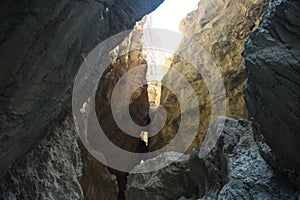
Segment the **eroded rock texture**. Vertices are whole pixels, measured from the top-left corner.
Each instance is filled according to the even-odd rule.
[[[90,0],[84,1],[69,0],[59,1],[17,1],[12,0],[1,2],[1,15],[0,50],[1,54],[0,85],[0,161],[0,175],[2,175],[15,160],[22,157],[31,147],[47,134],[45,127],[60,114],[62,110],[70,108],[73,79],[81,63],[85,57],[99,42],[116,33],[133,27],[134,23],[146,13],[151,11],[160,4],[163,0],[147,1],[118,0],[114,1],[107,0],[99,1]]]
[[[197,186],[192,180],[189,176],[189,170],[188,165],[189,157],[190,156],[174,152],[167,152],[160,155],[153,159],[148,160],[140,165],[136,166],[134,170],[139,171],[140,169],[149,170],[153,169],[153,166],[160,166],[165,163],[174,162],[168,166],[157,171],[142,173],[132,173],[129,175],[127,188],[126,193],[126,199],[130,200],[151,199],[177,199],[184,195],[191,197],[197,192]]]
[[[118,199],[117,181],[115,176],[111,174],[105,166],[94,158],[83,148],[79,151],[74,130],[74,125],[70,116],[66,116],[64,110],[70,110],[73,80],[80,65],[86,56],[96,45],[110,36],[119,32],[133,27],[134,23],[160,4],[163,0],[147,1],[115,0],[85,1],[12,1],[1,2],[0,19],[1,26],[0,37],[1,66],[0,73],[0,163],[1,189],[1,196],[5,199],[45,199],[84,199]],[[122,68],[121,64],[117,66]],[[28,156],[24,155],[29,152]]]
[[[207,191],[202,193],[202,199],[284,199],[297,199],[297,189],[287,183],[278,177],[261,155],[258,146],[253,137],[253,133],[251,123],[246,120],[234,120],[226,117],[222,134],[216,146],[208,156],[204,158],[205,165],[209,172],[205,187],[201,184],[197,185],[203,188]],[[197,169],[202,165],[191,166],[192,175],[198,172],[198,182],[202,176]],[[218,125],[218,119],[213,123],[213,127]]]
[[[208,155],[201,160],[198,156],[198,152],[194,151],[189,155],[180,154],[183,155],[172,164],[156,172],[145,174],[130,174],[128,179],[127,194],[128,199],[136,199],[136,195],[143,197],[143,199],[152,199],[158,197],[154,199],[179,199],[179,194],[181,200],[186,199],[203,199],[209,200],[226,199],[297,199],[297,189],[281,179],[277,175],[262,157],[257,144],[254,140],[250,121],[244,120],[235,120],[230,118],[218,117],[211,127],[216,131],[223,121],[224,126],[220,137],[216,145]],[[166,160],[170,159],[178,153],[165,153],[138,166],[135,168],[142,168],[146,169],[154,165],[158,165]],[[193,189],[196,183],[198,189],[196,193]],[[187,183],[189,186],[189,190],[185,189]],[[193,192],[186,195],[186,191]],[[180,188],[177,190],[172,188]]]
[[[224,81],[226,92],[227,115],[231,117],[241,118],[247,116],[247,111],[243,97],[243,84],[245,79],[244,62],[241,53],[243,49],[245,39],[249,34],[258,24],[260,19],[268,4],[268,0],[244,0],[240,1],[220,0],[213,1],[207,0],[202,0],[199,4],[198,9],[187,16],[181,23],[181,29],[186,35],[199,43],[208,53],[220,72]],[[211,100],[206,83],[202,76],[186,61],[177,56],[172,61],[171,67],[179,71],[191,84],[199,100],[199,109],[201,114],[198,134],[191,147],[197,147],[201,142],[208,126],[211,116]],[[177,131],[180,121],[180,106],[173,93],[163,87],[161,97],[161,103],[166,109],[168,113],[167,122],[160,134],[162,135],[152,139],[151,150],[157,149],[165,145],[173,138]],[[178,50],[188,52],[195,58],[194,52],[189,48],[189,44],[183,44],[183,48]],[[167,74],[162,81],[162,83],[172,79],[171,75]],[[187,99],[192,98],[182,90],[183,96]],[[198,64],[200,67],[203,62],[199,56]],[[181,83],[172,83],[176,85]]]
[[[141,150],[148,148],[141,143],[140,136],[142,129],[137,130],[133,129],[129,130],[134,137],[121,130],[121,128],[116,123],[112,111],[112,93],[121,77],[123,78],[113,107],[118,115],[122,117],[121,121],[126,121],[128,117],[131,117],[134,122],[141,127],[146,126],[149,122],[149,103],[148,98],[147,85],[144,85],[136,89],[131,96],[129,105],[124,105],[129,108],[130,116],[127,116],[123,105],[115,102],[120,102],[124,101],[124,97],[130,92],[128,88],[132,88],[133,84],[142,82],[146,83],[147,64],[142,49],[143,25],[145,21],[145,18],[137,24],[132,32],[122,42],[122,43],[110,52],[112,59],[112,63],[106,70],[100,80],[96,94],[95,101],[95,106],[98,120],[102,129],[111,142],[115,145],[127,151],[145,153]],[[109,157],[121,163],[125,169],[131,170],[136,165],[140,163],[141,158],[135,155],[125,157],[117,151],[116,152],[110,151],[108,155],[103,153],[105,158]],[[118,185],[120,194],[119,198],[124,199],[124,193],[127,177],[127,173],[113,169],[109,170],[117,176]],[[140,68],[131,76],[124,78],[123,76],[133,68]],[[95,147],[100,146],[104,146],[103,142],[99,141]],[[98,137],[91,137],[92,133],[89,133],[89,137],[94,138],[93,139]]]
[[[83,166],[82,169],[82,175],[80,178],[80,183],[84,195],[84,199],[93,200],[114,200],[118,199],[119,189],[117,183],[117,177],[109,172],[108,168],[102,163],[95,158],[81,145],[81,154]]]
[[[140,67],[133,76],[122,79],[123,83],[121,83],[117,98],[115,101],[118,102],[123,101],[125,95],[129,92],[128,89],[136,82],[146,82],[147,64],[145,57],[142,51],[142,42],[143,30],[139,27],[143,26],[144,21],[142,21],[134,27],[134,31],[129,34],[129,36],[124,39],[120,45],[110,52],[112,59],[112,63],[106,70],[100,80],[95,100],[97,117],[104,132],[114,144],[128,151],[135,152],[138,145],[139,137],[142,130],[139,130],[134,133],[135,137],[129,135],[121,130],[116,123],[112,114],[112,94],[117,82],[123,76],[133,68]],[[147,85],[144,85],[134,91],[130,99],[130,104],[125,106],[128,106],[133,121],[140,126],[145,126],[149,123],[148,118],[149,107]],[[126,117],[123,107],[119,107],[117,103],[114,107],[118,115]]]
[[[296,169],[300,172],[300,125],[299,121],[300,117],[300,83],[299,85],[300,75],[300,2],[295,0],[281,1],[271,0],[269,8],[257,30],[251,34],[245,45],[245,49],[244,54],[247,73],[247,81],[245,85],[245,98],[251,117],[253,117],[259,129],[272,149],[279,155],[283,161],[285,166],[287,165]]]
[[[8,173],[1,178],[0,191],[0,198],[3,199],[83,199],[83,192],[79,180],[82,175],[83,167],[80,148],[77,144],[78,135],[75,130],[72,116],[71,115],[65,119],[59,119],[64,121],[51,124],[53,129],[49,136],[41,141],[39,145],[32,149],[29,154],[25,157],[23,162],[16,164],[10,169]]]

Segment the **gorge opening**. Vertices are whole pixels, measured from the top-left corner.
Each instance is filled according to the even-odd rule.
[[[135,138],[127,134],[120,130],[114,121],[113,116],[110,110],[110,99],[114,86],[121,77],[128,71],[136,66],[146,65],[140,73],[136,74],[134,78],[141,80],[146,79],[147,85],[142,86],[133,93],[131,97],[129,108],[132,119],[137,125],[143,127],[150,123],[149,118],[154,118],[158,107],[161,103],[161,81],[167,72],[170,66],[173,54],[181,42],[181,38],[174,42],[172,52],[156,49],[143,48],[157,42],[162,42],[159,35],[153,35],[155,31],[148,32],[149,29],[164,29],[169,31],[180,32],[179,28],[180,22],[188,13],[196,10],[199,0],[180,0],[176,1],[166,0],[154,11],[142,19],[135,27],[133,33],[128,36],[120,46],[114,49],[113,52],[117,58],[100,80],[99,87],[96,97],[97,104],[96,109],[100,125],[110,140],[119,147],[130,152],[145,153],[149,151],[149,147],[151,143],[151,139],[149,140],[148,130],[142,129],[137,132]],[[117,170],[110,169],[111,172],[117,176],[119,191],[119,200],[124,199],[127,180],[127,173],[117,171]],[[133,159],[131,168],[133,168],[143,160],[146,160],[150,158],[138,157]],[[128,44],[129,53],[118,58],[120,50],[126,48]],[[120,90],[120,99],[126,92],[126,90]],[[135,47],[142,49],[142,52],[134,50],[129,50]],[[128,83],[133,80],[124,80],[121,84]],[[115,155],[116,159],[123,159]],[[123,116],[123,113],[118,114]]]

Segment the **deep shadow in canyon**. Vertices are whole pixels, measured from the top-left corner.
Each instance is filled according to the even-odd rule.
[[[143,128],[132,133],[135,137],[128,135],[117,126],[111,111],[111,95],[117,81],[127,72],[137,66],[142,67],[132,80],[125,80],[124,85],[134,81],[146,81],[147,73],[146,55],[142,50],[143,26],[145,22],[145,15],[159,6],[164,0],[98,0],[72,1],[11,0],[0,3],[0,115],[0,199],[120,199],[137,200],[163,199],[179,200],[193,199],[300,199],[300,162],[300,129],[299,125],[300,101],[300,25],[299,21],[300,2],[296,0],[243,0],[239,1],[223,0],[200,0],[197,10],[190,13],[181,22],[180,29],[187,36],[198,42],[211,56],[223,78],[226,91],[226,116],[220,116],[211,122],[211,99],[203,77],[194,70],[189,63],[178,56],[173,56],[170,61],[170,67],[182,73],[196,93],[201,116],[197,134],[188,150],[183,153],[169,151],[151,158],[140,156],[125,158],[117,154],[112,157],[128,164],[130,169],[147,171],[153,166],[159,166],[166,162],[173,162],[166,167],[145,173],[123,172],[108,167],[96,159],[84,146],[78,136],[71,111],[73,82],[80,65],[95,46],[111,36],[131,28],[135,30],[110,52],[111,64],[100,79],[95,97],[95,107],[98,120],[107,137],[117,146],[130,152],[145,153],[160,149],[173,139],[181,122],[180,104],[172,91],[162,86],[159,103],[167,110],[167,120],[162,129],[158,134],[143,141],[141,135]],[[131,117],[135,123],[143,127],[151,123],[150,114],[159,119],[149,100],[148,85],[143,85],[132,94],[129,107]],[[221,135],[216,144],[205,157],[198,156],[208,131],[221,131]],[[167,73],[161,82],[171,80],[172,73]],[[89,134],[91,141],[101,146],[101,141],[92,141],[94,132]],[[120,101],[127,91],[122,89],[118,97]],[[189,51],[186,47],[177,51]],[[181,95],[192,97],[182,91]],[[222,130],[217,129],[223,124]]]

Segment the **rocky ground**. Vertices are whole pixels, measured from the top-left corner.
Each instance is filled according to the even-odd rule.
[[[160,170],[154,172],[138,174],[134,173],[129,174],[126,195],[126,199],[182,199],[205,199],[209,200],[224,199],[297,199],[300,194],[296,186],[286,178],[280,177],[269,165],[260,154],[260,150],[259,146],[254,139],[251,122],[247,120],[238,120],[230,118],[225,118],[225,124],[218,142],[211,152],[204,159],[199,158],[197,150],[188,155],[172,152],[168,152],[147,161],[137,166],[133,171],[137,170],[146,169],[154,165],[158,165],[168,160],[174,161],[171,165]],[[217,127],[223,122],[224,118],[220,117],[213,124],[212,128]],[[271,151],[267,145],[263,148],[267,148],[271,154]]]

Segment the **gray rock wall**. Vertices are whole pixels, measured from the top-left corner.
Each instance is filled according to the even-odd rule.
[[[81,156],[81,152],[77,143],[78,136],[75,130],[72,116],[71,115],[62,122],[57,122],[53,124],[53,130],[49,136],[41,141],[39,145],[34,148],[25,158],[23,162],[16,164],[6,175],[2,177],[0,187],[0,199],[79,199],[83,199],[83,192],[78,179],[82,176],[83,170],[83,166]]]
[[[245,98],[250,115],[254,120],[258,126],[259,130],[264,136],[267,142],[283,161],[283,165],[287,165],[294,168],[300,172],[300,125],[299,121],[300,117],[300,19],[300,2],[296,0],[285,0],[281,1],[275,0],[271,0],[268,11],[264,16],[258,29],[251,34],[245,44],[245,49],[244,53],[247,75],[247,80],[245,84]]]
[[[104,0],[98,1],[88,0],[82,1],[70,0],[57,1],[53,0],[45,1],[31,1],[27,0],[23,1],[11,0],[12,1],[1,2],[0,19],[0,67],[0,146],[0,177],[4,174],[10,165],[23,156],[33,145],[41,140],[48,132],[44,128],[64,110],[70,108],[71,102],[72,84],[78,68],[86,55],[101,41],[116,33],[133,27],[134,23],[146,13],[151,11],[160,4],[163,0],[147,1],[117,0],[116,1]]]
[[[152,167],[173,159],[174,163],[158,171],[154,172],[141,174],[131,173],[129,175],[126,194],[127,199],[142,199],[146,200],[155,199],[178,199],[182,200],[187,199],[215,200],[228,199],[297,199],[299,194],[299,188],[298,190],[284,178],[280,178],[276,172],[272,169],[260,154],[260,150],[253,137],[252,124],[247,120],[237,120],[229,118],[220,117],[212,124],[212,130],[217,130],[224,121],[224,126],[222,130],[221,135],[216,145],[208,155],[202,159],[198,157],[197,151],[193,151],[190,155],[181,154],[180,158],[177,153],[165,153],[155,158],[146,161],[135,168],[135,170],[147,170]],[[194,190],[195,184],[198,186],[198,191]],[[174,154],[180,159],[174,160]],[[265,149],[269,148],[266,144]]]

